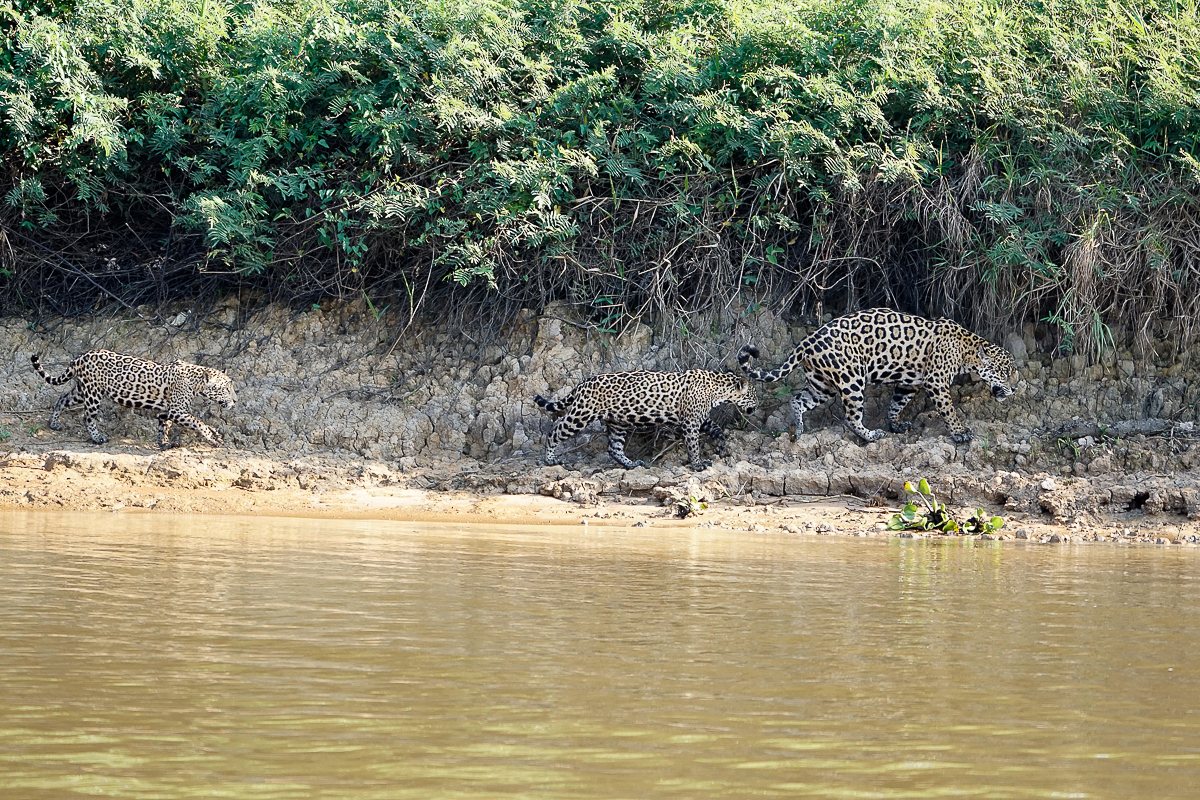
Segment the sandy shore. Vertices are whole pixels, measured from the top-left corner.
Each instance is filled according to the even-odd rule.
[[[400,471],[384,463],[332,456],[280,459],[201,446],[160,451],[126,440],[102,446],[57,447],[33,442],[0,454],[0,509],[46,509],[132,513],[197,513],[440,522],[617,526],[716,527],[757,532],[878,537],[937,535],[887,531],[886,522],[900,508],[898,500],[841,495],[831,497],[775,496],[749,491],[734,495],[683,470],[599,471],[589,474],[519,462],[469,467],[453,464]],[[1200,545],[1200,524],[1183,514],[1098,509],[1067,518],[1014,508],[992,504],[987,511],[1003,515],[1006,525],[993,539],[1045,542],[1100,541]]]
[[[192,513],[479,523],[532,524],[669,525],[673,526],[795,524],[841,522],[845,531],[872,531],[890,509],[866,507],[860,499],[849,497],[784,500],[762,504],[731,498],[709,502],[684,518],[650,494],[600,495],[595,502],[581,503],[544,494],[416,488],[418,483],[447,483],[461,473],[427,468],[416,474],[397,473],[382,464],[325,457],[283,461],[200,448],[158,452],[127,444],[107,453],[89,449],[38,448],[8,453],[0,462],[0,509],[46,508],[119,513]]]

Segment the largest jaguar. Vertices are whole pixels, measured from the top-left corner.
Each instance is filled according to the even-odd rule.
[[[888,428],[894,432],[906,432],[912,424],[898,419],[916,392],[924,387],[949,428],[954,442],[968,442],[973,436],[951,401],[950,386],[955,376],[972,370],[990,384],[994,398],[1001,402],[1011,395],[1018,372],[1009,352],[972,333],[951,319],[928,319],[884,308],[873,308],[831,320],[802,340],[784,363],[772,371],[752,370],[749,362],[760,354],[751,344],[740,350],[737,360],[748,377],[767,382],[780,381],[798,367],[804,367],[808,384],[791,401],[793,439],[803,431],[803,414],[839,394],[843,402],[846,424],[863,439],[874,442],[886,434],[883,430],[870,430],[863,425],[864,388],[869,384],[886,383],[895,384],[888,415]]]
[[[202,395],[229,409],[236,403],[236,396],[231,379],[223,371],[181,361],[160,363],[102,349],[85,352],[76,358],[60,376],[52,376],[43,369],[38,355],[31,355],[32,368],[50,385],[61,385],[73,379],[76,384],[55,403],[49,421],[50,429],[60,430],[59,417],[62,410],[84,404],[83,421],[93,441],[99,445],[109,440],[96,426],[101,398],[108,397],[120,405],[159,411],[159,448],[169,449],[171,424],[177,422],[197,432],[213,445],[220,446],[223,442],[221,435],[192,414],[189,406],[196,395]]]
[[[712,463],[701,458],[699,438],[702,432],[711,435],[720,451],[724,451],[724,429],[710,417],[712,410],[729,402],[747,414],[757,406],[757,393],[752,383],[740,375],[704,370],[689,370],[684,372],[639,371],[601,374],[585,380],[560,401],[551,401],[538,395],[533,399],[542,409],[559,416],[549,436],[545,460],[547,464],[560,464],[559,445],[594,421],[599,420],[605,424],[609,438],[608,454],[626,469],[644,466],[644,461],[633,461],[626,456],[624,449],[627,433],[660,424],[677,426],[682,432],[692,469],[702,471]]]

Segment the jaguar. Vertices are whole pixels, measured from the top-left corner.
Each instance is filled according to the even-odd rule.
[[[561,400],[549,400],[537,394],[534,399],[539,407],[558,417],[548,438],[545,462],[551,465],[561,463],[558,446],[597,419],[606,426],[609,439],[608,454],[626,469],[644,466],[646,462],[630,460],[624,451],[627,433],[659,425],[676,426],[682,433],[692,469],[702,471],[712,464],[701,458],[700,433],[707,434],[713,439],[720,453],[724,453],[726,444],[723,426],[712,419],[711,411],[729,402],[745,413],[751,413],[757,405],[757,394],[754,385],[744,377],[735,374],[703,370],[689,370],[684,372],[639,371],[600,374],[583,381]]]
[[[59,417],[62,411],[83,404],[83,422],[94,443],[103,444],[109,439],[96,428],[101,398],[107,397],[124,406],[158,411],[159,430],[158,443],[161,449],[169,449],[172,423],[177,422],[197,432],[213,445],[220,446],[223,442],[221,435],[192,414],[189,407],[195,395],[202,395],[229,409],[236,403],[236,396],[231,379],[223,371],[182,361],[161,363],[102,349],[85,352],[76,358],[61,375],[53,376],[42,368],[39,355],[31,355],[32,367],[48,384],[58,386],[74,379],[74,386],[57,400],[50,415],[49,428],[60,431]]]
[[[895,385],[887,417],[889,430],[899,433],[908,430],[912,424],[898,419],[913,397],[923,386],[948,426],[954,442],[968,442],[973,436],[951,401],[950,384],[957,375],[973,371],[989,384],[996,401],[1003,401],[1012,394],[1018,373],[1010,353],[947,318],[928,319],[885,308],[872,308],[831,320],[803,339],[782,365],[771,371],[751,369],[751,360],[760,356],[757,348],[748,344],[739,351],[738,362],[748,378],[769,382],[780,381],[800,366],[806,372],[807,384],[791,401],[792,439],[804,431],[803,414],[839,394],[843,402],[846,425],[866,441],[875,441],[885,435],[885,431],[868,429],[863,424],[864,389],[869,384],[889,383]]]

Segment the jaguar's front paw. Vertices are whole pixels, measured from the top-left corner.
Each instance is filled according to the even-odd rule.
[[[971,441],[974,435],[970,429],[965,429],[960,432],[952,432],[951,437],[954,442],[959,443],[965,443]]]
[[[905,433],[911,428],[912,424],[911,422],[889,422],[889,429],[894,433]]]
[[[710,461],[699,461],[691,463],[691,467],[694,471],[699,472],[703,471],[710,467],[712,462]]]

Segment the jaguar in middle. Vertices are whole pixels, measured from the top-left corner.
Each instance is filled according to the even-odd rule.
[[[551,465],[560,463],[559,445],[597,419],[604,422],[609,436],[608,453],[627,470],[646,465],[644,461],[633,461],[626,456],[624,449],[627,433],[657,425],[676,425],[682,432],[692,469],[702,471],[712,463],[701,458],[699,435],[707,432],[715,441],[719,451],[724,450],[724,430],[709,417],[714,408],[730,402],[744,413],[751,413],[757,405],[757,393],[752,383],[744,377],[735,374],[703,370],[689,370],[682,372],[641,371],[600,374],[587,379],[576,387],[563,400],[553,401],[538,395],[533,399],[543,410],[559,416],[549,436],[545,462]]]

